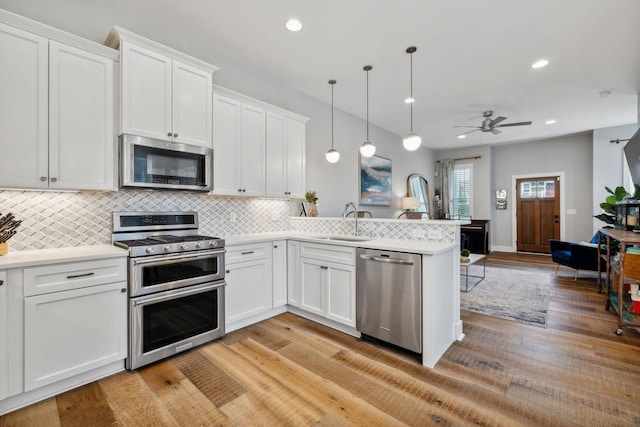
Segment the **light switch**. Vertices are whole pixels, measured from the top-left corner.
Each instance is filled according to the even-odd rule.
[[[575,209],[567,209],[566,213],[568,214],[566,215],[575,215],[577,214],[577,210]]]

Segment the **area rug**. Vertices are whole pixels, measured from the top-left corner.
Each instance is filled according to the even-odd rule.
[[[546,319],[549,305],[550,279],[550,274],[494,267],[486,267],[486,278],[481,281],[470,292],[460,292],[460,305],[461,309],[539,326],[546,327]],[[481,266],[472,266],[469,272],[474,275],[481,274]],[[475,283],[478,279],[470,276],[469,281]],[[461,275],[461,284],[463,287],[465,278]]]

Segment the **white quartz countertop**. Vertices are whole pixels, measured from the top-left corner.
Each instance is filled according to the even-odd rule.
[[[423,254],[431,255],[446,251],[458,246],[459,244],[439,241],[421,240],[389,239],[363,236],[353,237],[355,236],[328,235],[316,233],[289,231],[261,233],[231,236],[225,238],[226,245],[230,246],[250,243],[270,241],[282,239],[287,239],[343,246],[356,247]],[[327,237],[338,238],[335,240],[326,239]],[[355,240],[338,240],[342,238],[353,239]]]
[[[79,261],[93,259],[100,259],[118,257],[128,257],[128,251],[124,249],[111,245],[103,245],[83,246],[19,251],[10,251],[5,255],[0,257],[0,269],[4,269],[29,267],[47,264],[61,263]]]

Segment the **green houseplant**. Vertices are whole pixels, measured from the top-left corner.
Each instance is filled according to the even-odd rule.
[[[318,215],[317,206],[316,206],[318,199],[316,191],[307,191],[305,194],[305,199],[307,203],[307,213],[309,217],[317,217]]]
[[[621,201],[627,197],[629,197],[629,195],[624,187],[619,186],[612,190],[608,187],[604,188],[609,194],[603,203],[599,203],[604,212],[593,216],[607,224],[606,229],[615,226],[616,221],[615,210],[615,206],[617,202]],[[634,195],[630,198],[636,199],[640,199],[640,185],[634,183]]]
[[[460,253],[461,258],[460,261],[463,262],[467,262],[470,254],[470,250],[465,248],[466,249],[462,249]]]

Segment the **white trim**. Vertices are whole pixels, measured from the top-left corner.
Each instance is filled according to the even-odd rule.
[[[548,173],[541,173],[518,175],[513,175],[511,187],[512,191],[511,202],[513,209],[511,210],[512,222],[512,245],[511,250],[506,252],[517,252],[517,222],[516,213],[517,207],[516,203],[517,197],[517,192],[516,181],[519,179],[535,178],[539,177],[558,176],[560,180],[560,238],[561,240],[565,238],[565,222],[566,218],[565,207],[565,172],[550,172]],[[495,250],[497,248],[491,248]]]

